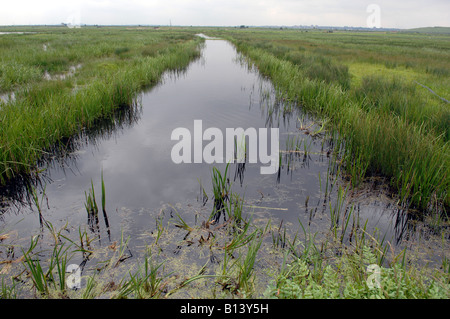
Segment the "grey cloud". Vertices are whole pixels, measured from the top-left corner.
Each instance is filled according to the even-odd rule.
[[[0,24],[4,25],[13,24],[56,24],[64,21],[73,10],[80,10],[81,16],[81,23],[92,24],[157,24],[166,25],[170,22],[175,25],[216,25],[220,26],[233,25],[297,25],[304,24],[331,25],[342,26],[346,25],[357,26],[365,26],[368,14],[366,10],[367,6],[372,3],[379,5],[381,9],[381,19],[382,27],[410,28],[424,26],[450,26],[450,0],[430,0],[425,2],[417,0],[406,1],[378,0],[345,0],[341,1],[321,0],[249,0],[245,1],[231,0],[132,0],[128,1],[118,0],[82,0],[67,2],[52,0],[42,0],[38,2],[30,0],[18,0],[3,4],[0,13]]]

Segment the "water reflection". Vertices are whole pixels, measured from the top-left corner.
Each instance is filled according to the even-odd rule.
[[[91,147],[95,148],[102,140],[118,138],[121,131],[131,127],[137,123],[142,113],[142,106],[137,99],[132,105],[119,107],[113,115],[96,120],[93,126],[70,138],[64,138],[50,149],[46,150],[37,163],[38,169],[34,174],[18,174],[5,185],[0,187],[0,195],[2,199],[0,209],[0,216],[13,209],[19,211],[25,207],[32,207],[35,205],[34,192],[46,198],[48,203],[48,198],[45,192],[47,185],[52,185],[56,180],[51,176],[60,171],[65,176],[79,174],[78,164],[87,147]],[[42,227],[42,216],[40,216],[41,224]]]

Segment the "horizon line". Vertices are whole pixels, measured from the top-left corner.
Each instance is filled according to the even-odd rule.
[[[322,29],[320,28],[328,29],[332,28],[343,29],[353,29],[376,30],[410,30],[424,28],[450,28],[450,26],[426,26],[410,28],[380,27],[378,28],[374,27],[372,28],[360,26],[348,26],[326,25],[275,25],[247,25],[243,24],[239,25],[180,25],[158,24],[94,24],[80,23],[75,26],[82,27],[131,27],[129,26],[138,27],[197,27],[230,28],[230,27],[235,28],[243,27],[248,28],[292,28],[315,29]],[[0,27],[41,27],[45,26],[50,27],[67,27],[71,23],[60,23],[58,24],[20,24],[0,25]]]

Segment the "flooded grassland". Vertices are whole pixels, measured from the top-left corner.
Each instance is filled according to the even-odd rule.
[[[230,42],[222,39],[205,39],[199,55],[185,68],[164,72],[159,80],[152,80],[153,86],[139,90],[109,116],[98,118],[79,133],[66,138],[63,145],[41,156],[34,179],[16,178],[14,185],[7,183],[2,196],[0,250],[3,297],[138,298],[238,298],[254,297],[303,298],[379,297],[396,298],[448,298],[448,238],[447,222],[432,215],[418,219],[415,210],[401,205],[401,196],[395,194],[382,177],[367,178],[355,188],[342,162],[345,145],[335,130],[329,129],[330,118],[312,115],[259,72],[259,68]],[[279,149],[276,173],[261,175],[261,167],[269,165],[251,161],[208,163],[194,155],[196,139],[202,151],[211,143],[203,134],[209,127],[224,133],[220,145],[226,146],[226,128],[277,128],[279,132]],[[175,163],[171,155],[177,141],[170,137],[178,127],[192,133],[192,151],[189,163]],[[118,61],[102,62],[110,69],[133,58],[132,50],[144,50],[137,46],[114,54]],[[380,286],[375,289],[368,282],[373,265],[381,269]],[[69,76],[54,81],[75,81],[82,91],[76,75],[86,67],[82,64]],[[194,38],[195,30],[182,35],[168,34],[174,39]],[[73,289],[73,274],[80,278],[78,289]],[[70,264],[78,269],[74,274],[66,272]],[[248,157],[252,145],[242,143]],[[152,51],[156,44],[145,46],[145,53]],[[170,47],[164,48],[162,56],[172,52]],[[203,128],[199,131],[195,124],[200,120]],[[4,101],[2,107],[10,107],[10,101]],[[146,33],[142,31],[138,35],[144,40]]]

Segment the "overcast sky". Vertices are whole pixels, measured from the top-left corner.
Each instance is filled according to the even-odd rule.
[[[379,10],[378,21],[380,27],[393,28],[409,28],[429,26],[450,26],[450,0],[345,0],[341,1],[321,0],[161,0],[80,0],[71,1],[51,0],[1,0],[0,25],[54,24],[67,23],[122,25],[127,24],[166,25],[223,26],[248,25],[323,25],[367,27],[377,10],[367,10],[370,4],[375,4]]]

